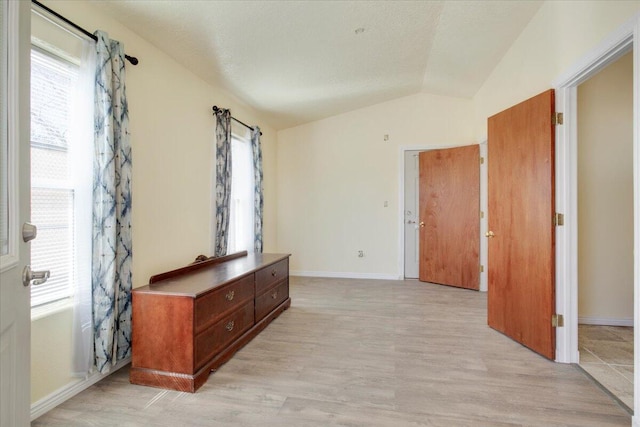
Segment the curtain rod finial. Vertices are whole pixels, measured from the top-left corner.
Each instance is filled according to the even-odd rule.
[[[125,54],[125,58],[133,65],[138,65],[139,61],[138,58],[132,56],[126,55]]]

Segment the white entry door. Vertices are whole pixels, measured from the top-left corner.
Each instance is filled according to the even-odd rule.
[[[30,422],[30,288],[22,284],[22,275],[30,256],[29,245],[23,241],[22,226],[29,219],[30,203],[29,127],[30,25],[30,1],[4,1],[0,3],[2,25],[0,41],[2,45],[0,89],[1,130],[0,161],[0,356],[0,426],[28,426]]]

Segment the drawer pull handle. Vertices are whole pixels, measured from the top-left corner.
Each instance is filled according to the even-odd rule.
[[[225,327],[227,331],[231,332],[233,330],[234,326],[234,321],[232,320],[227,323]]]
[[[225,296],[225,297],[227,301],[232,301],[234,297],[234,293],[235,294],[233,290],[230,290]]]
[[[277,274],[277,270],[273,269],[275,270],[272,270],[271,274],[274,278]]]
[[[271,295],[272,299],[276,299],[278,294],[278,291],[274,291]]]

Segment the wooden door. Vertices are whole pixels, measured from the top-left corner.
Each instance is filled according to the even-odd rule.
[[[419,158],[420,179],[419,183],[420,227],[420,272],[419,277],[421,281],[479,290],[479,229],[480,225],[479,166],[479,145],[468,146],[421,152]]]
[[[550,90],[488,118],[488,214],[489,236],[488,265],[488,325],[549,359],[555,359],[555,330],[552,326],[552,316],[555,312],[555,232],[553,223],[554,209],[554,127],[551,122],[554,111],[554,91]]]

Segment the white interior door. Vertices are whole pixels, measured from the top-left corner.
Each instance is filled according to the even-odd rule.
[[[30,422],[30,289],[22,284],[22,273],[29,259],[29,245],[22,240],[22,226],[29,218],[30,195],[29,134],[29,84],[30,68],[29,51],[30,29],[30,2],[11,2],[0,2],[2,28],[1,29],[2,59],[0,102],[2,113],[0,171],[0,197],[2,206],[0,210],[0,233],[1,237],[0,254],[0,426],[27,426]]]
[[[404,240],[405,244],[404,251],[404,277],[407,278],[417,279],[419,275],[419,244],[418,213],[419,207],[418,203],[419,193],[419,164],[418,155],[419,151],[404,151],[404,161],[405,165],[404,170],[405,175],[404,180]]]

